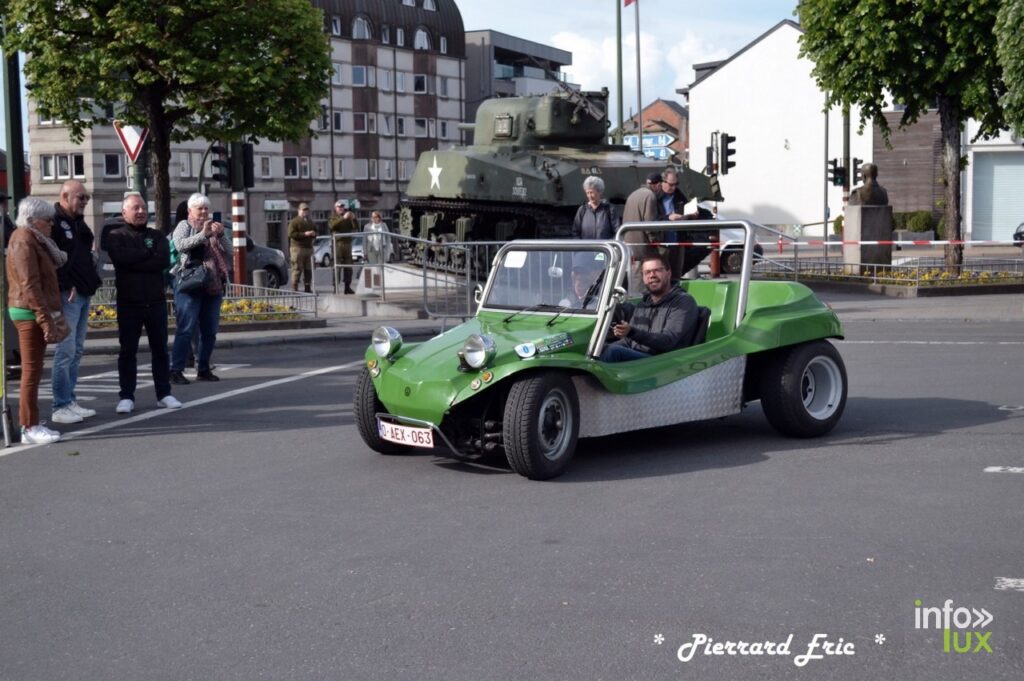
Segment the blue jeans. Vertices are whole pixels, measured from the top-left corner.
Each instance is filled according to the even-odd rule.
[[[602,362],[615,362],[628,361],[650,357],[651,355],[616,343],[612,343],[605,346],[599,358]]]
[[[70,329],[69,335],[55,346],[53,359],[52,376],[53,410],[65,407],[76,400],[75,389],[77,383],[80,363],[84,350],[84,344],[88,328],[88,317],[90,296],[75,295],[74,299],[69,301],[70,291],[61,291],[63,314]]]
[[[197,368],[199,372],[209,371],[209,362],[214,348],[218,328],[222,295],[210,295],[204,292],[192,294],[175,291],[174,296],[177,327],[172,350],[170,368],[173,373],[183,371],[191,346],[192,334],[198,329],[199,337],[197,359]]]

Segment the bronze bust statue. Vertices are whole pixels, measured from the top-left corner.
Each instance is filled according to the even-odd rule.
[[[849,205],[865,205],[882,206],[889,205],[887,190],[877,183],[877,165],[869,163],[864,163],[861,168],[864,184],[852,190],[849,196]]]

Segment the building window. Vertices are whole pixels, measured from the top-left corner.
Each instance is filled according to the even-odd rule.
[[[359,16],[353,20],[352,31],[352,38],[365,40],[372,38],[370,23],[365,17]]]
[[[272,166],[271,164],[272,160],[270,156],[259,156],[260,168],[260,177],[264,179],[268,179],[272,178]]]
[[[362,66],[352,65],[352,85],[355,87],[365,87],[367,84],[366,66]]]
[[[439,139],[448,139],[448,121],[439,121]]]
[[[415,0],[402,0],[404,5],[412,7],[415,7]]]
[[[44,180],[49,179],[55,179],[54,155],[40,155],[40,162],[41,176]]]
[[[386,25],[381,27],[381,42],[384,44],[390,44],[390,27]]]
[[[406,92],[405,82],[405,78],[406,74],[400,71],[395,73],[395,88],[396,92]]]
[[[316,158],[317,174],[317,178],[323,180],[328,179],[328,159],[324,158]]]
[[[392,71],[385,69],[378,69],[378,82],[381,89],[385,91],[390,91],[392,88]]]
[[[418,94],[423,94],[427,93],[427,76],[422,74],[414,74],[413,79],[414,86],[413,87],[413,91]]]
[[[439,38],[439,49],[442,54],[447,54],[448,50],[448,46],[447,39],[444,35]]]
[[[56,155],[57,175],[58,179],[63,179],[70,178],[70,168],[69,157],[66,155]]]
[[[343,85],[342,70],[342,64],[337,62],[333,64],[333,70],[331,78],[331,83],[334,85]]]
[[[354,159],[354,179],[359,180],[364,180],[368,179],[368,161],[365,159]]]
[[[436,138],[436,128],[435,119],[432,118],[428,120],[428,137],[432,138]]]
[[[376,180],[378,176],[377,171],[377,159],[370,159],[368,163],[369,163],[369,179]]]
[[[398,136],[403,137],[406,135],[405,126],[405,118],[400,116],[396,118],[397,126],[397,132]]]
[[[381,160],[381,175],[382,179],[387,180],[393,180],[393,162],[390,160]]]
[[[398,161],[398,177],[400,181],[404,181],[408,179],[407,162],[405,161]]]
[[[284,156],[284,179],[294,179],[299,177],[299,162],[298,157],[292,156]]]
[[[41,125],[53,125],[55,121],[48,113],[44,113],[40,111],[38,114],[38,123]]]
[[[341,36],[342,32],[341,31],[341,17],[337,16],[332,16],[330,26],[331,34],[335,36]]]
[[[122,176],[123,172],[121,162],[122,156],[119,154],[104,154],[104,177],[113,177],[118,178]]]
[[[324,131],[329,130],[330,126],[330,115],[328,109],[326,105],[321,105],[321,116],[318,122],[318,131]]]
[[[381,114],[381,118],[380,133],[386,136],[393,136],[394,134],[393,117],[388,114]]]
[[[448,79],[442,76],[437,77],[438,89],[438,95],[441,97],[446,98],[449,96],[448,87]]]
[[[310,179],[310,162],[309,157],[302,156],[299,160],[299,168],[301,179]]]
[[[396,28],[396,42],[397,46],[402,47],[405,45],[405,34],[404,29],[399,27],[400,28]]]
[[[352,131],[355,133],[367,133],[367,113],[353,113],[353,122]]]
[[[429,35],[425,29],[419,28],[415,31],[414,38],[414,49],[421,50],[427,50],[431,49]]]
[[[341,158],[336,158],[335,169],[335,177],[339,179],[343,179],[345,175],[344,174],[344,160]]]
[[[85,171],[84,154],[73,154],[71,157],[71,164],[72,176],[76,178],[85,178]]]
[[[427,118],[414,118],[414,137],[427,137],[428,126],[427,125]]]
[[[191,157],[189,152],[182,152],[179,156],[180,177],[185,178],[191,177]]]
[[[334,117],[334,132],[339,133],[344,131],[343,120],[343,112],[339,111],[335,111],[333,115]]]
[[[435,0],[423,0],[423,9],[430,11],[437,11]]]

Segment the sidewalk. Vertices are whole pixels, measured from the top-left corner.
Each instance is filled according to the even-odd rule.
[[[303,329],[280,329],[253,331],[222,331],[217,334],[216,349],[223,349],[291,343],[362,340],[369,344],[373,328],[384,325],[392,326],[408,337],[429,337],[442,332],[442,320],[398,319],[341,315],[320,315],[328,321],[326,327]],[[117,354],[119,350],[118,338],[92,338],[87,336],[85,347],[86,354]],[[140,352],[149,348],[144,333],[140,341]],[[448,320],[447,328],[454,326],[456,321]],[[169,337],[169,344],[173,342],[173,333]]]

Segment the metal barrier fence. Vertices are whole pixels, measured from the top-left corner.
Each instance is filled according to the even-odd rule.
[[[771,259],[765,259],[759,262],[755,270],[759,275],[771,278],[791,278],[795,279],[849,281],[887,285],[924,286],[963,283],[1024,283],[1024,260],[1018,259],[984,258],[965,258],[963,264],[958,266],[950,266],[940,257],[922,257],[918,258],[903,258],[896,264],[870,264],[848,265],[839,260],[827,260],[807,258],[797,259],[787,259],[785,263]]]
[[[273,289],[229,283],[226,287],[221,306],[221,321],[263,321],[317,317],[316,295],[309,293],[299,293],[284,289]],[[112,325],[116,322],[116,287],[100,287],[90,300],[90,323],[97,326]],[[173,298],[169,296],[166,303],[169,320],[173,322],[175,317]]]

